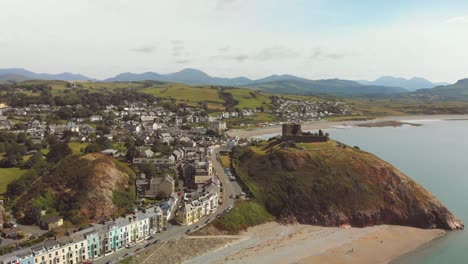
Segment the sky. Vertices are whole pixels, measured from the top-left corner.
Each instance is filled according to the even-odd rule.
[[[358,80],[364,79],[372,80],[381,76],[424,77],[432,81],[454,82],[459,79],[468,78],[468,1],[400,0],[157,0],[0,0],[0,68],[22,68],[41,73],[73,72],[100,79],[110,77],[122,72],[147,72],[170,73],[186,68],[197,68],[213,76],[261,78],[273,74],[292,74],[312,79],[336,78]]]

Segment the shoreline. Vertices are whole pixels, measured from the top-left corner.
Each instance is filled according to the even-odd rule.
[[[355,264],[388,263],[430,242],[447,234],[447,231],[438,229],[424,229],[402,226],[383,225],[361,228],[346,228],[311,226],[298,224],[290,225],[282,225],[275,222],[272,222],[252,227],[242,234],[246,238],[230,245],[191,259],[185,262],[190,264],[213,263],[255,263],[259,264],[268,263],[324,263],[329,264],[348,263]]]
[[[369,120],[358,120],[336,121],[328,121],[324,120],[316,121],[311,121],[302,123],[302,127],[303,131],[322,129],[328,129],[336,127],[350,127],[366,124],[389,122],[398,122],[415,123],[423,121],[448,120],[468,120],[468,115],[406,115],[404,116],[392,116],[380,117]],[[229,136],[241,138],[250,138],[273,134],[281,134],[281,125],[274,125],[276,126],[258,128],[238,129],[233,129],[226,132]]]

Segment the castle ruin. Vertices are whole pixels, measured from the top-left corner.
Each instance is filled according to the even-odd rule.
[[[323,142],[327,142],[329,138],[328,134],[324,134],[321,130],[317,133],[303,132],[301,129],[301,124],[296,123],[292,123],[290,124],[283,124],[282,127],[282,140],[285,141],[291,141],[297,143],[302,143]]]

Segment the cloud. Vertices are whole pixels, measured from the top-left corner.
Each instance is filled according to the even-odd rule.
[[[187,64],[191,62],[191,61],[187,59],[184,59],[180,60],[176,60],[175,62],[178,64]]]
[[[309,58],[313,60],[327,59],[336,60],[345,58],[347,55],[351,55],[351,54],[343,52],[340,53],[336,52],[329,52],[321,48],[315,48],[317,49],[313,50],[311,55]]]
[[[257,61],[261,62],[275,60],[282,60],[286,59],[297,58],[300,54],[294,50],[284,47],[278,46],[266,48],[260,50],[249,53],[243,53],[233,54],[236,52],[231,52],[231,49],[227,47],[218,49],[218,55],[212,56],[211,59],[233,60],[239,62],[244,62],[249,60],[252,61]]]
[[[216,9],[222,9],[233,6],[234,4],[238,4],[243,1],[241,0],[217,0],[216,5]]]
[[[453,17],[444,21],[443,20],[443,24],[468,24],[468,16],[456,16],[458,17]]]
[[[185,51],[185,42],[181,40],[172,40],[171,42],[172,48],[171,46],[172,52],[172,56],[177,57],[185,56],[189,56],[191,54],[187,51]]]
[[[279,46],[274,46],[276,47],[271,47],[260,50],[260,51],[252,56],[251,59],[258,61],[267,61],[279,59],[281,60],[283,59],[287,59],[294,58],[299,56],[299,53],[291,49],[285,47]]]
[[[230,47],[228,46],[220,48],[218,50],[219,53],[226,53],[230,51]]]
[[[147,45],[143,46],[136,48],[131,49],[131,51],[136,52],[148,54],[153,53],[156,49],[156,45]]]

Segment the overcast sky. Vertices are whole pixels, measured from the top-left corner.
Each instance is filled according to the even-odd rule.
[[[173,72],[188,67],[200,69],[211,75],[223,77],[244,76],[252,78],[262,77],[272,74],[293,74],[314,79],[330,78],[357,79],[374,79],[383,75],[406,77],[420,76],[435,81],[446,81],[451,82],[468,77],[468,1],[408,0],[164,0],[0,0],[0,68],[25,68],[36,72],[57,73],[65,71],[79,73],[96,78],[106,78],[122,72],[140,72],[153,71],[161,73]]]

